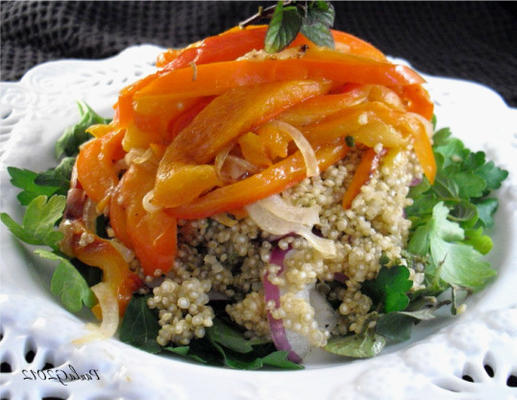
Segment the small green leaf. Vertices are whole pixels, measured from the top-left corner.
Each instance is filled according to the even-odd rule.
[[[81,310],[84,305],[90,308],[95,305],[97,301],[95,296],[85,280],[68,259],[46,250],[39,249],[34,252],[44,258],[60,262],[59,263],[52,276],[50,289],[53,294],[61,299],[62,303],[66,309],[72,312],[77,312]]]
[[[217,318],[215,318],[211,327],[206,330],[207,337],[211,340],[222,345],[223,346],[239,353],[248,353],[254,350],[249,341],[243,337],[241,333],[232,328],[221,320]]]
[[[334,25],[335,15],[335,10],[333,6],[330,2],[322,1],[314,1],[309,4],[304,22],[310,24],[317,22],[322,24],[330,28]]]
[[[157,314],[147,307],[147,300],[149,296],[133,296],[130,301],[125,312],[120,328],[120,340],[131,345],[152,353],[158,353],[161,349],[159,345],[156,341],[160,327]]]
[[[59,188],[58,187],[42,186],[35,183],[35,180],[38,175],[37,173],[26,169],[22,169],[14,167],[8,167],[7,170],[12,179],[10,181],[12,185],[23,190],[17,196],[20,203],[25,206],[29,204],[33,199],[41,195],[46,196],[50,196],[57,192]]]
[[[55,229],[56,222],[62,217],[65,207],[66,200],[64,196],[58,195],[54,195],[47,201],[47,196],[39,196],[32,200],[27,207],[21,226],[12,219],[8,214],[4,213],[0,215],[1,220],[17,238],[29,244],[36,245],[46,245],[58,250],[58,242],[62,239],[63,234]]]
[[[303,24],[301,27],[301,33],[308,39],[312,42],[319,46],[334,48],[335,45],[333,37],[329,27],[319,22],[309,24]]]
[[[450,175],[450,179],[455,182],[458,189],[458,196],[464,199],[468,199],[472,197],[481,197],[486,187],[486,183],[484,179],[471,172],[459,171]]]
[[[70,180],[75,161],[75,157],[66,157],[62,159],[58,166],[55,167],[37,175],[35,179],[35,184],[40,185],[57,187],[59,188],[57,192],[64,195],[66,194],[70,186]]]
[[[329,340],[324,349],[331,353],[343,356],[357,358],[368,358],[373,357],[380,353],[386,344],[386,339],[382,336],[368,331],[360,335],[354,335],[342,337],[335,337]]]
[[[60,159],[63,155],[70,156],[76,156],[79,152],[79,146],[93,137],[85,130],[92,125],[97,124],[104,124],[109,123],[110,120],[102,117],[97,114],[85,103],[78,101],[78,106],[81,118],[79,122],[74,125],[67,128],[57,142],[55,147],[56,153],[56,157]]]
[[[474,170],[477,175],[486,181],[486,188],[489,190],[493,190],[498,189],[501,185],[502,181],[506,179],[508,175],[508,171],[504,170],[500,168],[496,167],[492,161],[491,161]]]
[[[409,316],[393,312],[380,316],[376,323],[376,327],[375,328],[377,333],[382,336],[390,343],[398,343],[410,340],[412,328],[414,324],[414,319]]]
[[[302,18],[296,7],[291,6],[283,8],[283,2],[279,1],[274,11],[273,16],[268,28],[265,39],[265,50],[269,53],[277,52],[288,46],[296,37],[300,30],[302,22]]]
[[[479,220],[483,226],[489,228],[493,226],[494,222],[493,216],[498,208],[498,200],[494,198],[486,198],[475,201],[475,207],[476,207]]]
[[[272,366],[277,368],[286,369],[292,369],[294,370],[299,369],[303,369],[302,365],[295,363],[287,359],[288,351],[277,351],[269,354],[261,359],[262,363],[265,365]]]
[[[363,289],[373,300],[384,304],[384,311],[387,313],[394,311],[404,310],[409,303],[409,299],[406,294],[411,288],[413,283],[409,278],[409,270],[405,267],[400,265],[389,267],[382,267],[377,275],[376,279],[365,281],[363,285]]]

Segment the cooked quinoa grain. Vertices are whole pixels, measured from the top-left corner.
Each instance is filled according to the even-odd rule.
[[[329,168],[319,176],[307,179],[280,194],[285,201],[299,207],[318,207],[320,222],[315,228],[322,237],[334,241],[336,248],[336,258],[327,258],[310,246],[304,238],[291,236],[279,238],[261,230],[249,216],[227,226],[211,218],[179,222],[178,251],[174,267],[160,286],[155,288],[148,307],[159,309],[161,327],[157,341],[162,345],[169,343],[187,344],[195,337],[203,337],[206,327],[211,326],[214,313],[208,303],[208,293],[225,296],[230,302],[225,309],[230,318],[245,329],[247,337],[270,338],[267,314],[283,321],[284,327],[305,336],[312,345],[318,347],[324,346],[331,334],[359,333],[372,323],[369,316],[372,300],[361,292],[361,284],[366,280],[375,278],[380,268],[379,259],[384,254],[392,260],[403,260],[402,251],[406,243],[410,222],[404,218],[403,211],[411,202],[407,198],[410,182],[422,174],[414,155],[411,151],[388,152],[379,168],[362,187],[349,209],[343,209],[342,199],[361,158],[362,150],[356,146],[344,159]],[[316,312],[303,291],[316,286],[326,298],[336,304],[336,322],[332,327],[320,326],[315,317]],[[276,307],[274,302],[265,302],[262,284],[266,271],[269,280],[281,290],[280,307]],[[280,267],[269,263],[273,242],[282,250],[288,250],[283,273],[278,275]],[[422,283],[423,272],[409,268],[415,291]],[[382,146],[376,146],[376,152],[383,152]],[[325,282],[332,283],[332,287],[326,286]]]

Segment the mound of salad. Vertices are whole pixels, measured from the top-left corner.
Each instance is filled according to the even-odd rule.
[[[334,10],[329,2],[281,3],[263,10],[239,26],[181,49],[168,49],[157,58],[157,71],[121,90],[111,121],[103,118],[79,101],[80,121],[66,130],[56,143],[57,167],[41,173],[10,166],[11,183],[22,190],[17,197],[26,210],[21,225],[3,212],[0,219],[20,241],[45,247],[35,253],[56,263],[49,290],[73,313],[88,307],[101,324],[77,343],[118,335],[122,341],[152,353],[173,354],[200,362],[242,369],[268,367],[298,369],[314,347],[348,358],[374,357],[388,344],[409,340],[413,325],[434,318],[437,309],[448,304],[453,315],[465,311],[464,296],[482,289],[497,273],[483,258],[493,246],[485,231],[493,226],[498,200],[491,194],[509,174],[479,153],[470,150],[446,128],[436,131],[433,107],[421,76],[409,67],[390,63],[379,49],[349,34],[332,29]],[[269,26],[250,23],[269,16]]]

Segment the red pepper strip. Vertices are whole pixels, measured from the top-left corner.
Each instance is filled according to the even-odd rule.
[[[351,182],[344,194],[342,204],[344,209],[350,208],[352,202],[361,191],[361,187],[369,181],[371,177],[378,167],[380,159],[385,152],[384,150],[380,153],[376,153],[372,148],[368,148],[363,154],[360,162],[355,172]]]
[[[121,159],[124,155],[121,144],[124,136],[124,130],[115,130],[99,138],[94,139],[83,145],[77,158],[77,167],[78,179],[90,199],[97,203],[107,198],[113,188],[117,185],[119,180],[116,172],[114,168],[114,161]]]
[[[168,100],[184,98],[218,95],[229,89],[240,86],[248,86],[287,80],[328,79],[338,85],[350,82],[366,84],[370,83],[388,86],[417,84],[425,82],[418,74],[406,66],[383,63],[332,52],[340,56],[334,59],[305,57],[297,59],[254,61],[247,60],[223,62],[201,65],[197,67],[196,78],[192,79],[194,72],[192,68],[185,68],[164,73],[135,94],[135,99],[142,97],[168,94]],[[310,54],[316,54],[319,50]]]
[[[178,218],[191,219],[205,218],[218,213],[237,210],[247,205],[282,191],[302,181],[306,176],[306,167],[304,158],[298,150],[295,154],[250,177],[235,183],[217,189],[189,204],[172,209],[166,209],[167,213]],[[323,171],[344,157],[350,149],[344,144],[335,144],[321,148],[316,151],[319,168]]]
[[[122,178],[120,188],[120,202],[126,213],[127,232],[134,250],[145,274],[153,276],[156,270],[166,273],[171,270],[176,252],[176,244],[177,230],[176,219],[166,214],[161,209],[150,213],[144,209],[142,203],[144,196],[152,189],[156,172],[156,166],[135,164],[133,163]]]

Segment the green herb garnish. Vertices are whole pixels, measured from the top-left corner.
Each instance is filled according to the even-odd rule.
[[[239,24],[243,27],[257,20],[267,18],[271,19],[266,35],[264,48],[267,52],[272,53],[280,51],[287,47],[296,37],[299,32],[312,42],[319,46],[334,48],[334,40],[330,29],[334,23],[335,16],[335,12],[331,3],[326,1],[312,1],[308,2],[284,1],[279,1],[275,6],[271,6],[264,9],[260,7],[258,13]]]

